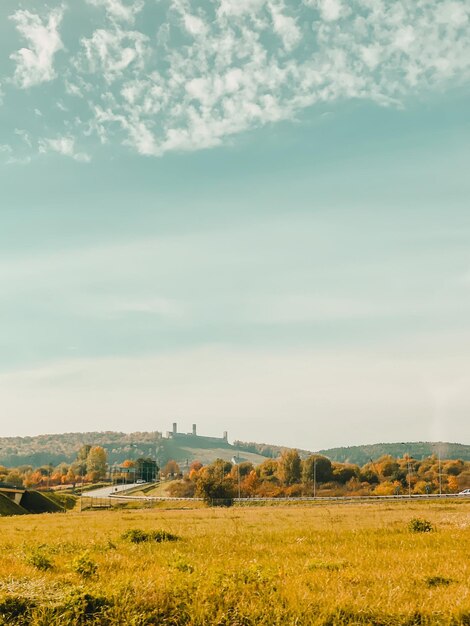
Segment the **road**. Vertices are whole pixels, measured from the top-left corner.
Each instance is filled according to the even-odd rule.
[[[127,491],[136,487],[143,486],[142,484],[134,483],[128,483],[130,484],[114,485],[108,487],[104,487],[94,490],[88,491],[83,493],[83,496],[87,497],[96,498],[106,498],[113,494]]]

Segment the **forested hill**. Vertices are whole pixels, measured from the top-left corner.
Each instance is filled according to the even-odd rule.
[[[290,447],[262,443],[250,442],[246,442],[235,440],[234,444],[239,450],[261,455],[268,458],[276,458],[280,456],[285,449],[286,451]],[[300,457],[304,459],[313,454],[313,452],[306,450],[297,448]]]
[[[141,432],[127,433],[107,431],[41,435],[30,437],[8,437],[0,438],[0,465],[8,467],[19,467],[23,465],[30,465],[37,467],[48,464],[71,463],[76,459],[77,452],[83,444],[103,447],[106,451],[109,463],[120,462],[126,459],[134,459],[145,456],[158,459],[159,463],[163,463],[172,458],[179,462],[197,459],[205,463],[211,462],[217,457],[229,459],[238,452],[254,463],[261,463],[264,458],[277,458],[287,447],[260,443],[235,441],[233,445],[221,441],[216,450],[212,444],[208,447],[204,437],[192,441],[178,440],[174,441],[163,438],[161,432]],[[455,459],[470,460],[470,445],[451,443],[439,443],[419,442],[417,443],[384,443],[369,445],[335,448],[318,451],[333,461],[363,465],[384,455],[390,455],[396,458],[408,453],[417,460],[440,452],[443,459]],[[301,458],[306,458],[313,452],[298,449]]]
[[[417,460],[425,458],[434,454],[438,457],[439,453],[443,459],[453,459],[470,460],[470,445],[454,443],[410,442],[408,443],[382,443],[367,445],[335,448],[320,450],[319,453],[328,457],[333,461],[344,463],[352,463],[361,466],[384,455],[390,455],[395,458],[401,458],[404,454],[408,454]]]
[[[127,459],[133,460],[142,457],[156,458],[160,466],[173,459],[180,463],[189,463],[197,459],[204,463],[211,463],[217,458],[230,459],[238,453],[245,459],[259,465],[268,455],[263,455],[255,450],[251,451],[240,447],[239,449],[225,441],[202,436],[172,439],[165,439],[160,432],[141,432],[127,433],[107,431],[101,432],[51,434],[28,437],[8,437],[0,438],[0,466],[11,467],[31,466],[36,467],[51,464],[55,467],[61,463],[69,464],[76,460],[77,453],[83,445],[101,446],[105,449],[108,463],[113,464],[122,462]]]
[[[158,432],[143,432],[127,433],[107,431],[105,432],[96,432],[51,434],[28,437],[6,437],[0,438],[0,464],[9,467],[18,467],[22,465],[31,465],[35,467],[50,463],[57,465],[62,462],[69,463],[74,461],[78,451],[82,445],[87,444],[95,446],[101,446],[106,450],[109,462],[121,461],[127,458],[137,458],[141,456],[150,456],[154,459],[162,441],[162,434]]]

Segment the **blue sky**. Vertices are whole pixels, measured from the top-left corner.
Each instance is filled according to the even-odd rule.
[[[274,0],[155,1],[151,0],[80,0],[60,3],[4,0],[0,14],[0,435],[87,430],[166,430],[175,419],[184,430],[197,421],[200,433],[216,434],[228,429],[230,437],[312,448],[380,441],[445,439],[470,443],[470,269],[469,162],[470,7],[466,1]]]

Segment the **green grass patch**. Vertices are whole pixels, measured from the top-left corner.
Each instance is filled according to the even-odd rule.
[[[179,537],[171,533],[164,530],[146,531],[139,529],[128,529],[122,536],[123,539],[132,543],[157,542],[156,543],[177,541]]]

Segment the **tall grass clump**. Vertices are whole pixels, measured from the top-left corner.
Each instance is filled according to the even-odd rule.
[[[425,533],[432,532],[434,529],[432,523],[428,520],[421,518],[412,518],[408,524],[408,528],[410,532],[417,533]]]
[[[130,529],[122,534],[122,539],[137,544],[145,542],[156,542],[156,543],[177,541],[179,537],[165,530],[147,531],[139,529]]]

